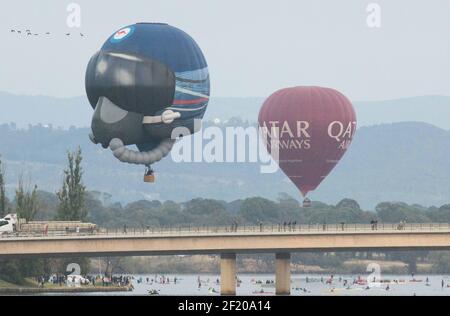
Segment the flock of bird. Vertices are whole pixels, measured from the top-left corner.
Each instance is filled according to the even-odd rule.
[[[41,34],[37,33],[32,33],[30,29],[26,29],[25,31],[19,30],[11,29],[10,33],[22,34],[22,33],[27,35],[28,36],[38,36]],[[69,32],[70,33],[65,33],[66,36],[70,36],[73,35]],[[79,36],[84,37],[84,35],[83,33],[79,33]],[[45,35],[51,35],[51,33],[50,32],[46,32]]]

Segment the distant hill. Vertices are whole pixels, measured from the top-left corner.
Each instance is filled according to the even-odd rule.
[[[61,184],[66,151],[74,149],[80,144],[84,154],[85,182],[89,189],[113,194],[111,199],[126,202],[142,199],[152,199],[184,201],[197,197],[220,199],[229,201],[252,196],[262,196],[274,200],[280,192],[285,192],[299,199],[298,191],[280,171],[274,174],[261,174],[257,163],[174,163],[169,156],[155,167],[157,174],[157,182],[151,185],[142,182],[143,168],[138,166],[120,163],[113,157],[110,151],[94,145],[88,139],[89,128],[74,128],[66,130],[36,126],[29,129],[15,129],[7,125],[0,125],[0,152],[6,163],[8,189],[11,194],[17,182],[18,177],[22,172],[25,178],[37,183],[40,189],[55,192]],[[450,202],[450,132],[426,123],[412,122],[405,122],[358,128],[353,144],[338,166],[310,197],[328,203],[336,203],[345,197],[356,199],[364,208],[372,208],[381,201],[401,201],[426,205],[441,205]]]
[[[421,96],[392,100],[367,102],[363,101],[353,101],[358,120],[358,126],[369,126],[378,124],[411,121],[415,121],[428,123],[444,129],[450,129],[450,97],[446,96]],[[214,98],[211,102],[206,113],[205,118],[210,119],[218,118],[223,120],[235,116],[250,122],[255,122],[264,98]]]
[[[36,124],[40,123],[46,125],[50,124],[54,127],[59,127],[67,128],[71,126],[80,127],[86,127],[90,126],[92,110],[85,96],[69,98],[57,98],[42,96],[26,96],[14,95],[0,92],[0,124],[13,122],[20,127],[26,127],[30,124]],[[365,102],[354,101],[354,105],[357,113],[359,126],[368,126],[377,124],[410,121],[418,121],[428,123],[444,129],[450,129],[450,97],[444,96],[421,96],[396,100]],[[218,118],[222,121],[228,120],[234,116],[250,122],[255,122],[264,98],[212,98],[205,115],[205,119],[210,120]]]

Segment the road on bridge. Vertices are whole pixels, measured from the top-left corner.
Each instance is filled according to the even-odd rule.
[[[427,223],[425,224],[383,224],[373,225],[351,224],[321,225],[265,225],[230,227],[158,227],[139,229],[128,228],[122,229],[101,229],[92,233],[48,233],[2,235],[0,239],[0,257],[38,257],[61,256],[115,256],[197,254],[244,253],[266,252],[327,251],[425,249],[450,249],[450,223]]]

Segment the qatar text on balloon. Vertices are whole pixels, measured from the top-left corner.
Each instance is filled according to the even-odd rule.
[[[279,121],[269,121],[267,126],[266,122],[263,122],[263,128],[267,133],[268,137],[273,140],[272,144],[277,148],[284,149],[290,148],[291,149],[310,149],[310,139],[311,137],[308,131],[310,124],[306,121],[297,121],[295,129],[291,128],[288,121],[284,121],[281,125]],[[283,139],[287,136],[290,139]]]
[[[290,126],[288,121],[267,121],[268,125],[264,121],[262,127],[266,130],[269,137],[276,141],[272,143],[279,149],[311,149],[311,135],[310,130],[311,124],[307,121],[296,121],[294,129]],[[340,121],[333,121],[328,125],[327,132],[328,136],[338,142],[339,144],[338,148],[343,149],[347,149],[350,144],[356,129],[356,121],[349,122],[345,124]]]
[[[334,121],[328,125],[328,136],[336,140],[340,144],[337,148],[343,149],[347,149],[350,144],[356,130],[356,121],[348,122],[345,126],[345,124],[339,121]]]

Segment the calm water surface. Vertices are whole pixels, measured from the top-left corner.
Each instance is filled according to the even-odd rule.
[[[369,295],[382,296],[387,295],[396,296],[410,296],[414,295],[423,296],[450,296],[450,276],[424,275],[409,276],[405,275],[383,275],[381,285],[369,288],[363,284],[352,284],[358,275],[335,275],[331,281],[330,275],[300,275],[292,274],[291,295],[297,296],[322,295],[342,296],[346,295],[361,296]],[[192,295],[196,296],[219,295],[221,285],[216,283],[220,275],[210,274],[195,275],[177,274],[168,274],[164,276],[169,278],[170,283],[161,283],[162,275],[133,275],[132,281],[134,288],[133,292],[110,293],[92,293],[88,295],[148,295],[148,290],[156,290],[161,295]],[[275,295],[275,284],[265,284],[275,279],[273,274],[239,274],[238,277],[240,281],[237,290],[237,295]],[[199,277],[201,282],[200,288],[198,281]],[[442,288],[442,279],[445,283]],[[177,283],[172,282],[177,278]],[[344,285],[345,280],[347,280],[347,285]],[[361,278],[366,279],[367,275]]]

